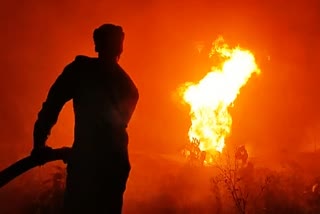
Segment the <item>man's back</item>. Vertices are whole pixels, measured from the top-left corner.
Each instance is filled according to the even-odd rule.
[[[111,184],[115,189],[112,194],[125,191],[125,182],[129,174],[130,166],[128,155],[128,136],[126,130],[127,125],[130,119],[138,99],[138,92],[135,86],[129,77],[117,63],[100,62],[99,59],[80,56],[72,64],[72,78],[71,84],[73,95],[73,103],[75,115],[75,140],[73,146],[73,151],[68,164],[68,178],[66,200],[69,198],[76,203],[82,199],[73,192],[80,192],[82,197],[88,191],[90,199],[85,197],[89,207],[92,207],[92,203],[97,203],[99,198],[94,197],[94,192],[101,191],[101,194],[109,194]],[[105,205],[101,204],[97,207]]]
[[[126,128],[135,107],[138,97],[138,92],[134,84],[126,73],[117,63],[111,62],[102,62],[97,58],[91,58],[83,56],[78,56],[75,61],[68,66],[62,75],[69,75],[69,80],[63,84],[67,84],[72,94],[75,117],[75,125],[74,155],[87,156],[86,161],[89,161],[90,156],[96,157],[98,152],[103,152],[105,155],[114,153],[115,151],[127,146],[127,139],[119,136],[126,136]]]

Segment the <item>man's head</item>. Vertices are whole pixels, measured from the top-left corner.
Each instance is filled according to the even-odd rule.
[[[124,33],[121,26],[119,26],[111,24],[104,24],[99,27],[99,28],[95,29],[93,33],[93,37],[95,45],[95,51],[99,53],[99,55],[103,55],[103,56],[112,58],[114,57],[118,58],[121,54],[123,50],[123,47]]]

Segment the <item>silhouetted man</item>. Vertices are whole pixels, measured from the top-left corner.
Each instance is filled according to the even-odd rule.
[[[239,146],[236,150],[235,156],[236,160],[240,160],[241,162],[243,168],[247,163],[248,157],[248,153],[244,145],[240,145],[242,146]]]
[[[128,154],[128,137],[126,129],[138,101],[138,91],[133,82],[123,69],[119,66],[118,61],[123,49],[124,32],[120,26],[105,24],[94,30],[93,37],[95,45],[95,50],[98,54],[98,58],[92,58],[85,56],[77,56],[74,61],[67,65],[62,73],[51,87],[34,126],[34,148],[31,155],[37,156],[45,153],[50,148],[45,145],[51,129],[57,121],[59,113],[66,102],[72,99],[75,116],[74,142],[71,155],[67,162],[67,176],[64,208],[66,213],[97,213],[120,214],[122,209],[123,195],[130,169]]]

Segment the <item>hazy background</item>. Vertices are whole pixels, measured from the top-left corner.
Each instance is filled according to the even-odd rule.
[[[140,91],[140,100],[130,126],[130,148],[132,152],[140,152],[149,151],[165,153],[177,152],[188,139],[187,134],[190,125],[189,110],[187,106],[183,106],[174,91],[185,81],[199,81],[208,71],[203,62],[205,57],[197,52],[197,45],[200,41],[206,45],[204,51],[210,47],[210,43],[220,35],[224,37],[227,43],[250,49],[256,55],[262,74],[251,78],[247,86],[243,88],[232,110],[232,115],[234,120],[231,141],[238,143],[247,143],[253,155],[273,151],[298,151],[314,149],[319,135],[319,96],[318,89],[319,75],[320,45],[319,38],[320,4],[318,0],[282,1],[214,1],[210,0],[184,1],[150,1],[144,0],[130,1],[119,0],[115,1],[55,0],[42,1],[38,0],[12,0],[0,2],[1,53],[0,60],[1,71],[0,86],[0,166],[3,167],[28,154],[32,147],[32,135],[33,123],[50,86],[65,66],[79,54],[94,56],[92,37],[93,30],[102,24],[111,22],[123,26],[126,34],[125,49],[120,62],[134,80]],[[72,144],[73,124],[72,104],[68,103],[61,114],[58,123],[54,128],[48,144],[54,147]]]
[[[232,110],[233,123],[232,134],[226,143],[233,144],[247,144],[250,156],[269,156],[274,159],[277,154],[287,154],[304,151],[313,151],[318,148],[320,126],[319,97],[318,83],[320,79],[319,68],[320,50],[320,2],[316,0],[223,1],[201,0],[192,1],[162,0],[139,0],[133,1],[127,0],[107,1],[71,0],[67,1],[57,0],[11,0],[0,2],[0,27],[1,31],[0,48],[0,165],[1,169],[29,154],[32,147],[32,132],[35,119],[50,86],[66,65],[79,54],[95,56],[92,39],[92,31],[103,23],[113,23],[123,26],[126,34],[124,51],[120,63],[132,77],[140,91],[140,100],[129,127],[132,169],[126,194],[126,211],[137,209],[137,213],[143,213],[137,200],[146,203],[153,201],[156,210],[164,204],[170,205],[170,198],[161,196],[166,192],[174,194],[180,199],[191,195],[201,202],[204,198],[187,191],[193,188],[193,193],[209,194],[207,179],[173,164],[170,158],[173,154],[177,154],[188,140],[187,133],[190,125],[189,108],[181,104],[181,98],[177,97],[176,90],[183,83],[189,81],[198,82],[208,71],[206,55],[211,43],[221,34],[231,46],[238,45],[251,50],[255,55],[262,74],[253,76],[241,91]],[[6,186],[0,194],[1,212],[13,213],[12,209],[31,195],[37,195],[42,187],[40,181],[47,172],[37,169]],[[69,102],[63,110],[48,142],[53,148],[71,144],[73,139],[73,119],[72,106]],[[199,44],[204,44],[204,48],[200,55],[197,49]],[[27,180],[28,176],[34,176],[36,181]],[[178,175],[175,181],[168,174]],[[203,184],[203,190],[193,184]],[[22,188],[29,194],[24,195]]]

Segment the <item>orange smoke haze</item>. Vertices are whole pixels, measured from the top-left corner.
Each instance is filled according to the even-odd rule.
[[[177,87],[186,82],[197,82],[207,74],[211,65],[207,57],[213,40],[221,34],[231,47],[239,46],[252,52],[261,71],[260,75],[253,76],[241,90],[230,111],[232,118],[232,132],[227,141],[236,144],[246,144],[249,154],[255,156],[272,154],[272,159],[283,152],[319,149],[320,109],[319,79],[320,43],[320,0],[268,0],[221,1],[205,0],[190,1],[166,0],[122,0],[112,1],[72,0],[64,1],[46,0],[11,0],[0,2],[1,51],[0,64],[0,167],[3,168],[31,152],[33,124],[50,87],[63,68],[79,54],[95,56],[92,38],[92,31],[101,24],[109,22],[123,26],[126,34],[123,54],[119,62],[133,79],[140,90],[140,99],[135,113],[129,126],[130,144],[130,157],[132,164],[127,193],[128,202],[139,208],[138,214],[142,208],[132,197],[147,203],[165,190],[163,183],[168,182],[166,191],[170,194],[176,193],[178,199],[193,197],[202,201],[198,194],[200,189],[194,185],[196,179],[203,179],[197,184],[206,185],[207,180],[196,173],[192,174],[187,170],[179,173],[180,165],[173,163],[171,155],[179,153],[188,140],[188,131],[191,124],[188,106],[181,104],[181,98],[176,93]],[[73,117],[72,106],[69,102],[63,110],[48,142],[51,147],[70,146],[73,139]],[[27,197],[23,195],[17,196],[14,184],[0,194],[0,213],[7,213],[3,210],[8,205],[8,213]],[[180,174],[175,184],[167,174]],[[20,179],[23,185],[22,189],[31,186],[28,180]],[[205,185],[201,192],[207,193],[209,188]],[[163,206],[157,198],[154,206]],[[30,188],[36,195],[39,191]],[[185,182],[190,184],[185,188]]]
[[[187,133],[190,126],[188,109],[181,105],[173,93],[177,86],[187,81],[198,81],[207,71],[208,64],[203,55],[213,39],[221,35],[233,45],[239,45],[252,51],[256,57],[263,74],[247,84],[236,101],[235,106],[231,113],[233,117],[233,130],[231,138],[238,143],[249,143],[251,148],[256,151],[286,150],[299,149],[305,144],[305,133],[313,129],[319,122],[319,97],[317,86],[319,79],[319,30],[317,26],[319,18],[319,1],[247,1],[210,1],[202,0],[193,2],[173,1],[127,1],[123,0],[114,2],[98,1],[33,1],[2,1],[0,5],[2,17],[0,22],[2,33],[0,42],[2,54],[0,58],[1,67],[0,92],[1,101],[0,112],[0,131],[1,165],[5,165],[29,152],[31,148],[33,123],[50,86],[66,64],[73,60],[76,54],[85,54],[94,56],[92,38],[93,29],[103,23],[110,22],[122,25],[126,33],[125,50],[120,62],[135,81],[140,91],[141,97],[135,114],[130,125],[130,147],[132,151],[140,150],[170,152],[178,151],[188,139]],[[70,102],[64,109],[48,143],[54,147],[72,144],[73,120],[72,110]]]

